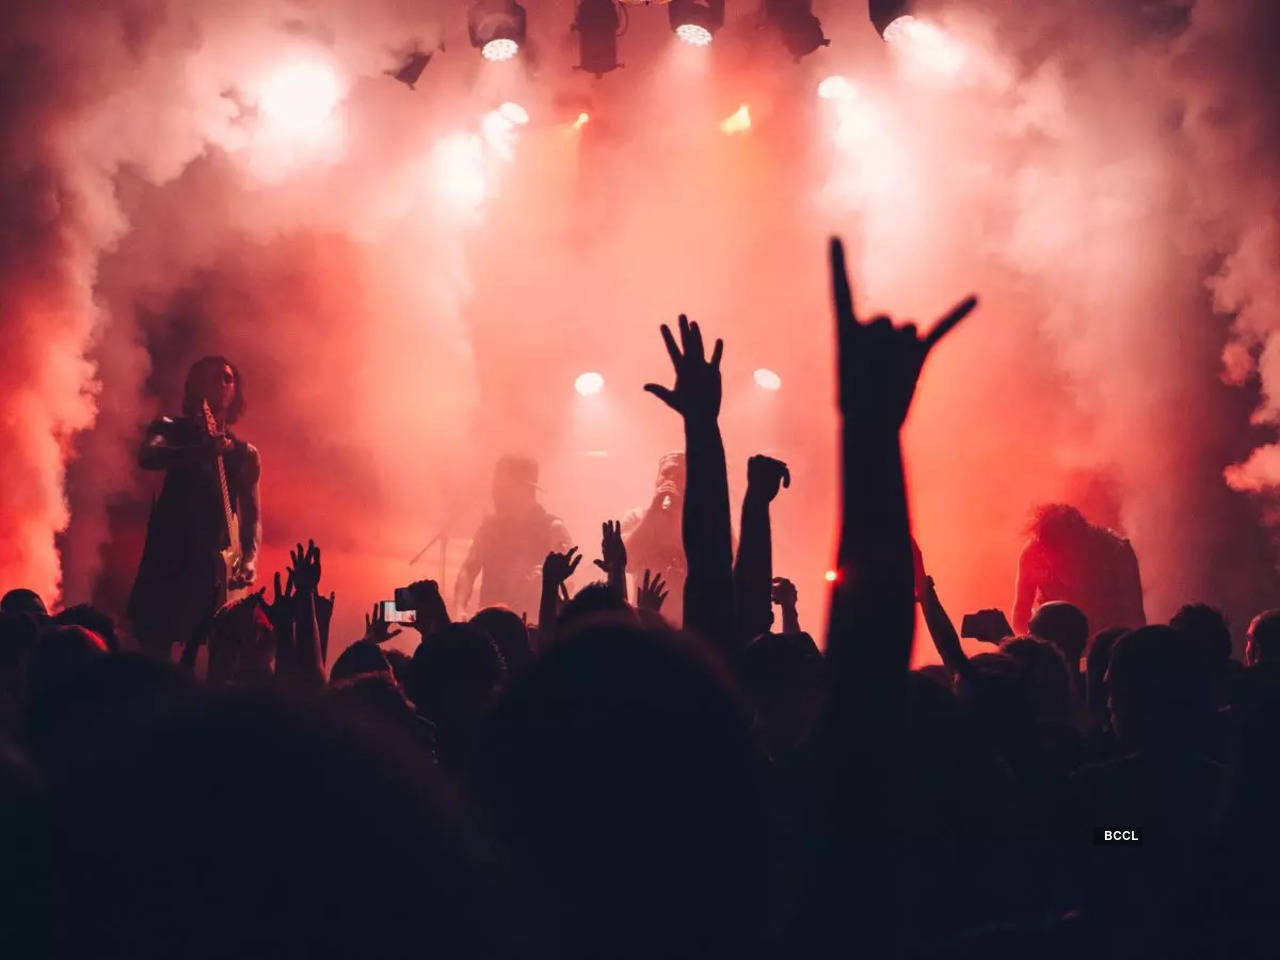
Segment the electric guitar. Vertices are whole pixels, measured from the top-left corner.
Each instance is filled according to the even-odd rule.
[[[216,581],[215,610],[236,602],[249,593],[248,585],[244,581],[242,573],[243,553],[240,536],[239,518],[232,508],[223,453],[219,453],[214,460],[223,509],[225,540],[215,563]],[[219,436],[218,426],[206,399],[202,404],[207,429],[210,436]]]

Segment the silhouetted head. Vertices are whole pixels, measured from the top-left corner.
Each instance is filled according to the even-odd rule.
[[[382,651],[390,667],[393,676],[400,687],[407,690],[412,660],[410,656],[401,650],[388,648]]]
[[[1034,636],[1024,636],[1007,639],[1000,645],[1001,652],[1013,658],[1018,667],[1019,682],[1026,700],[1028,716],[1040,719],[1049,719],[1072,723],[1076,718],[1077,696],[1074,678],[1075,672],[1055,644]]]
[[[562,630],[571,626],[584,623],[600,615],[604,615],[629,619],[634,617],[634,612],[626,601],[620,598],[604,582],[595,582],[582,587],[562,609],[557,622]]]
[[[1246,647],[1246,662],[1251,666],[1260,663],[1271,663],[1280,662],[1280,609],[1271,609],[1263,612],[1254,617],[1249,626]]]
[[[103,639],[111,653],[119,652],[119,642],[114,622],[109,615],[86,602],[66,608],[53,617],[53,623],[60,625],[76,625],[84,627]]]
[[[1117,640],[1129,632],[1127,628],[1113,627],[1099,632],[1093,638],[1086,652],[1086,700],[1095,723],[1101,725],[1109,725],[1108,698],[1106,678],[1110,663],[1112,651]]]
[[[471,618],[470,623],[490,636],[498,646],[510,672],[522,670],[532,657],[528,630],[523,618],[507,607],[501,606],[490,606],[481,610]]]
[[[1202,646],[1216,673],[1220,674],[1225,670],[1231,655],[1232,643],[1230,627],[1222,612],[1206,604],[1186,604],[1181,607],[1168,622],[1170,626],[1190,637]]]
[[[1050,545],[1063,545],[1075,543],[1087,533],[1090,527],[1088,522],[1078,509],[1068,504],[1055,503],[1042,505],[1035,509],[1028,527],[1028,533],[1034,539]]]
[[[47,616],[47,609],[43,601],[35,591],[24,588],[16,588],[7,592],[0,600],[0,613],[11,614],[25,614],[39,619]]]
[[[826,695],[826,665],[814,641],[807,633],[785,634],[766,633],[757,638],[735,657],[735,673],[750,704],[754,709],[757,729],[772,755],[776,757],[806,741],[825,703]]]
[[[345,649],[334,663],[330,673],[330,683],[336,683],[369,673],[385,673],[390,675],[391,669],[389,662],[378,645],[366,640],[360,640]]]
[[[1053,644],[1066,660],[1073,673],[1077,672],[1089,638],[1089,625],[1085,614],[1073,604],[1062,601],[1054,601],[1043,604],[1037,609],[1028,626],[1029,632],[1035,637]]]
[[[426,954],[475,960],[513,955],[498,943],[519,930],[489,858],[415,747],[395,727],[334,718],[324,702],[289,705],[259,694],[213,694],[156,719],[135,735],[104,743],[94,757],[58,776],[49,788],[57,841],[52,867],[58,904],[75,904],[76,923],[58,924],[55,956],[178,957],[403,957]]]
[[[1187,635],[1167,626],[1148,626],[1129,632],[1118,639],[1113,647],[1107,680],[1113,727],[1128,746],[1141,750],[1151,748],[1186,748],[1201,733],[1213,710],[1213,680],[1209,667],[1209,660],[1202,646]]]
[[[684,640],[644,629],[634,622],[599,620],[567,635],[544,653],[510,686],[484,726],[475,758],[475,794],[490,812],[497,833],[539,879],[558,904],[567,926],[565,957],[660,958],[750,955],[763,929],[767,847],[760,763],[744,707],[734,698],[721,673]]]
[[[495,466],[493,485],[493,497],[495,509],[500,513],[507,513],[520,510],[537,501],[538,466],[536,461],[531,458],[520,456],[508,455],[501,458]]]
[[[30,658],[28,666],[28,695],[33,699],[63,686],[97,659],[108,655],[107,645],[100,636],[80,626],[65,626],[45,631]]]
[[[447,766],[456,769],[465,764],[476,725],[496,698],[506,674],[506,665],[494,641],[484,632],[469,624],[455,623],[442,630],[424,637],[413,656],[407,693],[421,715],[436,725],[440,759]]]
[[[197,361],[189,371],[184,387],[183,408],[184,416],[198,420],[202,415],[202,402],[207,401],[213,414],[228,425],[236,423],[245,411],[243,382],[237,367],[225,357],[215,355],[205,357]]]

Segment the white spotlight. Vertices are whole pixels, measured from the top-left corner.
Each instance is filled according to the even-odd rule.
[[[286,62],[264,79],[257,91],[257,106],[261,115],[276,132],[288,137],[306,139],[322,135],[328,125],[328,120],[342,98],[341,82],[333,66],[325,60],[308,57]]]
[[[526,125],[529,121],[529,113],[520,105],[513,102],[505,102],[497,109],[503,118],[516,125]]]
[[[511,39],[501,38],[486,42],[481,49],[482,57],[491,62],[500,62],[509,60],[515,57],[519,49],[517,42]]]
[[[775,372],[766,368],[760,368],[755,370],[753,375],[756,385],[762,389],[773,392],[780,390],[782,383],[782,378]]]
[[[705,27],[694,24],[680,24],[675,31],[677,37],[688,44],[699,47],[704,47],[712,43],[712,33]]]
[[[854,86],[843,76],[835,75],[827,77],[818,86],[818,96],[823,99],[830,100],[846,99],[852,95]]]
[[[575,379],[574,388],[578,394],[585,397],[600,393],[604,385],[604,378],[599,372],[586,372],[581,374]]]

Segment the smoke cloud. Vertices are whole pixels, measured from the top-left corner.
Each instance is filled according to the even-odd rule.
[[[1280,479],[1280,298],[1278,13],[1264,0],[1092,5],[961,0],[919,5],[917,25],[882,43],[859,4],[814,3],[833,44],[795,65],[751,5],[730,5],[729,21],[707,51],[675,45],[662,10],[633,9],[619,48],[627,67],[598,80],[577,72],[571,2],[529,2],[530,48],[513,64],[487,64],[465,44],[465,4],[58,1],[3,14],[0,189],[7,211],[0,261],[0,323],[6,340],[0,421],[8,468],[0,502],[0,583],[120,606],[131,582],[153,484],[131,461],[144,423],[176,407],[187,366],[205,352],[231,355],[246,377],[249,410],[241,431],[263,451],[267,572],[292,542],[314,536],[326,549],[325,580],[339,593],[335,646],[358,636],[361,611],[410,578],[452,576],[485,505],[492,461],[511,449],[539,457],[543,498],[593,554],[596,523],[647,501],[657,457],[682,442],[678,423],[639,386],[667,374],[655,327],[683,310],[726,340],[724,422],[735,497],[751,452],[787,458],[797,483],[775,503],[776,568],[799,583],[806,628],[818,631],[836,507],[831,327],[822,242],[833,231],[850,241],[859,305],[926,322],[972,290],[984,303],[930,360],[906,437],[914,518],[926,559],[952,612],[1008,603],[1024,524],[1034,503],[1067,498],[1132,538],[1142,563],[1149,616],[1166,617],[1186,599],[1220,603],[1238,624],[1273,597],[1277,579],[1267,529]],[[413,91],[385,75],[410,50],[437,51]],[[602,394],[578,398],[572,380],[587,369],[604,375]],[[778,372],[783,389],[765,394],[751,380],[759,366]],[[444,532],[448,550],[407,563],[433,535]],[[528,124],[497,111],[502,102],[520,103]],[[751,127],[721,124],[747,104]]]

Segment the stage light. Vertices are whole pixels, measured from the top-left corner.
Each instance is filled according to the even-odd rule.
[[[481,49],[482,57],[491,62],[502,62],[514,58],[519,51],[519,46],[516,41],[505,38],[499,38],[485,43]]]
[[[853,86],[845,77],[836,75],[825,78],[818,86],[818,96],[823,99],[830,100],[840,100],[849,98],[853,93]]]
[[[577,393],[581,396],[591,396],[600,393],[604,385],[604,377],[597,372],[586,372],[579,375],[575,380],[574,386]]]
[[[580,61],[577,68],[600,77],[622,65],[617,61],[617,41],[620,20],[613,0],[581,0],[577,8],[575,19],[572,27],[579,35]]]
[[[773,392],[780,390],[782,383],[782,379],[777,373],[767,368],[760,368],[754,371],[753,377],[756,385],[762,389]]]
[[[269,123],[273,131],[291,139],[304,140],[323,136],[329,125],[328,120],[342,98],[341,82],[332,65],[324,60],[308,57],[287,62],[266,77],[257,90],[257,106],[260,116]]]
[[[732,114],[720,123],[720,128],[725,134],[731,135],[749,130],[751,126],[751,119],[748,106],[744,103]]]
[[[765,0],[765,10],[767,18],[781,33],[784,45],[797,61],[820,47],[829,45],[830,41],[824,36],[820,20],[811,11],[811,0]]]
[[[834,583],[838,578],[838,573],[834,570],[827,570],[824,575],[824,579],[829,583]]]
[[[668,7],[670,27],[681,40],[694,46],[706,46],[711,43],[714,33],[723,25],[724,13],[724,0],[707,0],[703,3],[692,0],[672,0]]]
[[[513,102],[505,102],[498,107],[499,114],[506,120],[513,124],[520,125],[526,125],[529,121],[529,113],[520,105]]]
[[[573,125],[575,129],[579,129],[591,120],[588,113],[584,112],[580,112],[575,120]]]
[[[471,45],[479,50],[485,59],[494,62],[505,61],[515,57],[526,38],[526,13],[524,7],[512,0],[474,0],[468,12],[468,30]]]
[[[888,40],[887,30],[898,20],[909,15],[910,11],[910,5],[909,0],[869,0],[869,11],[870,19],[877,32],[883,39]]]

